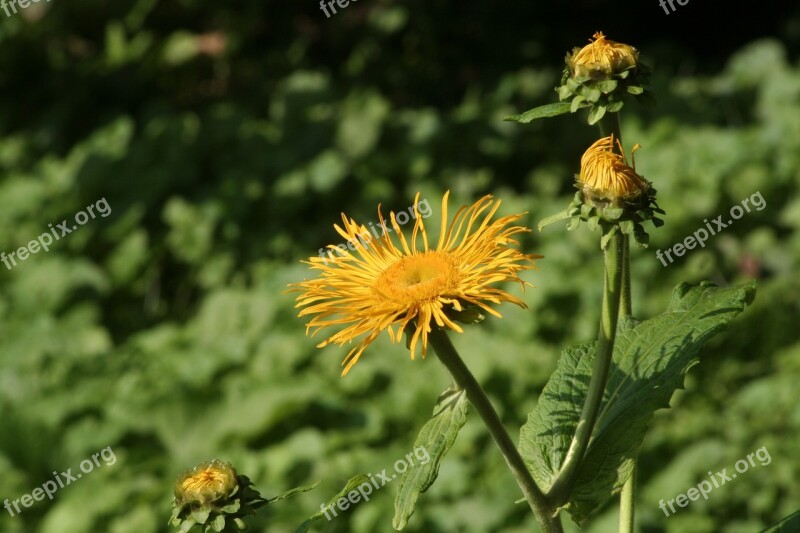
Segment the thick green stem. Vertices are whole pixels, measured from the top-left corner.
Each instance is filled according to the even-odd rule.
[[[620,508],[619,533],[633,533],[634,527],[635,504],[634,500],[636,481],[636,475],[637,467],[634,461],[634,466],[630,477],[624,485],[620,497]]]
[[[520,454],[482,388],[459,355],[444,330],[434,328],[428,338],[438,357],[448,370],[459,387],[466,391],[467,397],[482,419],[501,452],[535,515],[542,533],[559,533],[563,531],[560,519],[532,477]]]
[[[572,440],[562,466],[547,495],[548,499],[556,506],[560,506],[567,502],[589,443],[597,418],[605,389],[611,363],[620,306],[623,253],[623,235],[617,230],[616,234],[611,238],[604,252],[605,268],[605,277],[600,326],[592,375],[584,405]]]
[[[634,526],[635,475],[637,468],[635,459],[631,477],[624,485],[620,497],[620,533],[632,533]],[[631,286],[630,259],[630,236],[624,235],[623,242],[622,278],[620,309],[620,316],[632,316]],[[605,137],[611,134],[621,142],[621,133],[619,113],[611,113],[604,116],[599,123],[601,136]]]

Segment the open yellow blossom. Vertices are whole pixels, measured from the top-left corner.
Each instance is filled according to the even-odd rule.
[[[230,464],[216,460],[197,466],[181,475],[175,486],[175,499],[180,503],[196,502],[203,505],[228,496],[238,483],[236,470]]]
[[[312,335],[329,326],[346,326],[319,344],[320,348],[332,343],[342,345],[365,335],[343,360],[343,376],[349,371],[365,350],[384,330],[394,342],[400,342],[407,328],[410,339],[409,347],[412,360],[419,345],[424,358],[427,352],[428,336],[433,327],[448,328],[462,333],[461,327],[448,315],[449,310],[462,311],[471,304],[492,315],[501,316],[491,305],[505,301],[526,307],[520,299],[493,285],[508,280],[530,285],[519,278],[518,271],[536,268],[532,260],[543,256],[524,254],[509,245],[518,244],[513,235],[531,231],[523,227],[509,225],[522,218],[522,214],[507,216],[491,221],[501,203],[488,194],[471,206],[462,206],[447,227],[448,192],[443,196],[440,234],[436,248],[430,247],[423,219],[419,214],[419,194],[415,197],[414,210],[415,224],[409,241],[403,234],[394,213],[390,214],[391,228],[380,237],[339,258],[332,264],[316,256],[304,262],[322,273],[319,278],[292,284],[292,290],[302,292],[297,298],[297,307],[304,307],[299,316],[315,315],[307,324],[307,332]],[[349,242],[356,242],[370,231],[342,213],[343,226],[333,226]],[[379,206],[378,215],[382,227],[387,227]],[[391,227],[400,245],[392,240]]]
[[[588,76],[595,77],[602,76],[606,77],[611,74],[619,73],[630,67],[635,67],[638,63],[638,51],[632,46],[606,39],[603,33],[598,31],[594,35],[594,41],[579,50],[577,49],[566,58],[572,76]]]
[[[581,159],[581,168],[578,180],[584,191],[590,193],[592,197],[598,198],[631,200],[639,196],[648,188],[649,183],[636,173],[634,154],[640,147],[638,144],[634,146],[631,154],[633,162],[633,167],[629,166],[620,142],[611,135],[598,140],[590,147],[586,151]],[[620,152],[614,151],[615,140]]]

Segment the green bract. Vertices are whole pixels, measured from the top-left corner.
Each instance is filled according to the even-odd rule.
[[[561,220],[570,219],[567,229],[572,230],[580,226],[581,222],[586,222],[593,232],[598,226],[602,228],[603,234],[601,245],[603,249],[609,239],[618,231],[631,236],[641,247],[647,247],[649,243],[649,236],[641,223],[650,220],[656,228],[663,225],[663,220],[656,215],[666,213],[656,205],[656,189],[649,184],[647,188],[640,196],[633,199],[617,198],[613,200],[602,198],[585,198],[586,194],[581,191],[577,191],[566,210],[541,220],[537,227],[540,231],[545,227]]]

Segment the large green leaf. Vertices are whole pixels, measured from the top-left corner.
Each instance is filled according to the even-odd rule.
[[[797,511],[781,520],[780,522],[764,530],[762,533],[791,533],[800,531],[800,511]]]
[[[580,523],[621,488],[628,478],[648,425],[657,409],[667,407],[674,391],[683,387],[684,375],[698,360],[697,354],[704,343],[723,329],[754,298],[755,284],[723,288],[706,283],[696,287],[681,283],[675,290],[669,306],[663,314],[640,323],[624,316],[619,322],[612,365],[598,419],[567,508],[575,521]],[[562,464],[576,426],[589,384],[594,356],[594,343],[567,348],[521,432],[520,450],[540,486],[549,487]]]
[[[416,502],[420,494],[425,492],[437,478],[440,462],[455,440],[458,433],[465,423],[469,405],[465,391],[449,388],[440,395],[431,417],[422,428],[416,440],[414,450],[425,449],[430,458],[425,464],[420,463],[405,471],[401,480],[400,488],[395,500],[395,513],[392,526],[397,530],[402,530],[413,513]]]

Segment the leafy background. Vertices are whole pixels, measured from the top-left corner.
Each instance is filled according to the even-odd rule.
[[[406,454],[449,378],[433,359],[410,361],[403,347],[380,340],[344,380],[338,376],[343,349],[317,350],[305,334],[284,286],[309,275],[298,260],[339,239],[331,227],[342,211],[365,221],[377,220],[376,205],[406,209],[418,190],[434,206],[447,188],[461,204],[490,191],[504,199],[503,213],[527,211],[529,226],[567,206],[579,156],[597,134],[574,116],[523,126],[502,121],[502,117],[553,100],[563,54],[602,28],[611,38],[635,44],[654,70],[655,109],[624,108],[622,129],[626,146],[641,143],[637,168],[657,186],[668,224],[652,234],[651,250],[634,250],[634,313],[645,318],[663,310],[676,283],[709,279],[723,285],[758,278],[756,303],[707,348],[668,410],[659,411],[642,448],[639,522],[642,532],[753,532],[794,511],[800,500],[800,413],[796,406],[800,361],[798,260],[800,255],[800,14],[796,6],[729,3],[723,7],[691,2],[667,16],[656,3],[581,1],[567,4],[360,0],[327,20],[314,2],[102,1],[65,2],[54,0],[0,18],[0,249],[9,252],[102,197],[114,210],[11,270],[0,268],[0,496],[13,500],[108,445],[118,458],[15,517],[0,512],[0,530],[10,532],[166,531],[172,483],[180,471],[213,456],[231,461],[268,496],[321,479],[318,489],[270,507],[252,522],[254,530],[291,531],[357,473],[381,471]],[[525,250],[546,255],[524,296],[530,310],[505,307],[503,320],[492,320],[454,339],[515,436],[566,345],[594,338],[599,306],[597,235],[553,226],[523,242]],[[505,466],[479,421],[472,414],[410,522],[407,531],[529,531],[533,523]],[[654,255],[758,190],[768,203],[665,269]],[[657,506],[764,445],[773,459],[667,519]],[[395,488],[389,486],[332,522],[321,524],[323,531],[390,531]],[[617,505],[612,502],[588,525],[589,532],[613,530]]]

